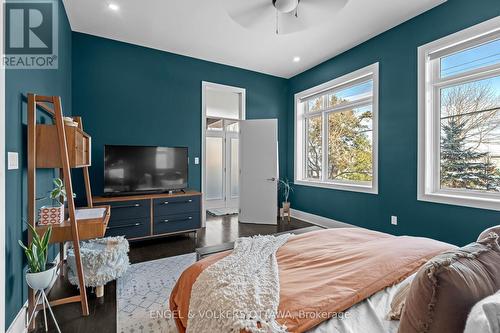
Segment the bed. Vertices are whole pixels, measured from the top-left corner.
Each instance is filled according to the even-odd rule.
[[[360,228],[339,228],[317,231],[291,237],[276,253],[280,279],[280,297],[278,311],[287,315],[277,319],[290,332],[361,332],[363,327],[370,327],[370,332],[396,332],[399,324],[385,319],[390,302],[398,284],[414,273],[425,263],[438,254],[457,247],[449,244],[425,238],[404,236],[396,236]],[[229,255],[230,251],[210,256],[194,264],[183,272],[171,294],[170,301],[170,308],[176,315],[176,323],[180,333],[186,332],[192,287],[198,276],[208,267]],[[340,320],[330,317],[344,313],[354,313],[363,314],[364,323],[359,323],[354,316]]]
[[[399,320],[389,320],[387,315],[391,309],[391,302],[403,281],[394,285],[387,287],[371,296],[365,300],[354,305],[345,311],[347,315],[341,319],[333,318],[326,320],[317,326],[307,331],[307,333],[358,333],[362,332],[379,333],[394,333],[398,332]]]

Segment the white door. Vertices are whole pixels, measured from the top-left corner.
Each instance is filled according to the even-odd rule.
[[[240,148],[239,152],[240,156],[240,208],[239,221],[245,223],[277,224],[277,191],[278,169],[278,146],[277,119],[262,119],[260,120],[250,120],[240,121]]]
[[[207,177],[205,193],[205,208],[209,209],[214,208],[220,208],[225,207],[225,177],[226,179],[225,171],[225,142],[224,133],[221,131],[206,131],[206,179]]]
[[[229,208],[238,209],[239,203],[239,129],[238,120],[231,120],[221,119],[218,121],[213,121],[206,133],[206,178],[205,209],[220,208]]]

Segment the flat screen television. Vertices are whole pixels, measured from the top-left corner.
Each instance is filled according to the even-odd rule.
[[[188,151],[187,147],[132,146],[118,145],[105,145],[104,150],[104,194],[109,195],[122,195],[138,193],[159,193],[169,191],[186,189],[188,182]]]

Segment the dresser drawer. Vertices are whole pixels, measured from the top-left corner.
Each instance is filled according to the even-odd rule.
[[[154,212],[155,216],[163,216],[168,215],[181,214],[191,212],[200,212],[200,196],[182,196],[180,197],[173,197],[167,198],[155,199],[153,204],[154,206]]]
[[[104,203],[111,206],[111,220],[121,220],[126,219],[137,218],[150,217],[150,200],[136,200],[132,201],[128,201],[114,202]]]
[[[150,218],[134,218],[136,219],[116,220],[112,223],[110,222],[108,225],[105,236],[124,236],[129,239],[130,238],[142,237],[150,235]]]
[[[201,228],[201,221],[199,212],[194,212],[190,213],[177,214],[173,215],[161,216],[155,218],[153,227],[154,229],[154,234],[158,235],[159,234],[168,233]]]

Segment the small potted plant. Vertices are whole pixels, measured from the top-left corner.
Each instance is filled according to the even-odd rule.
[[[52,231],[50,226],[41,237],[29,223],[28,225],[32,233],[32,242],[26,246],[22,242],[21,240],[18,241],[25,253],[28,264],[28,269],[26,273],[26,280],[28,285],[33,289],[38,290],[42,290],[47,288],[52,280],[56,271],[57,266],[52,263],[47,263],[48,257],[48,246]]]
[[[288,201],[290,193],[293,189],[288,179],[279,179],[279,188],[281,189],[283,198],[284,200],[282,203],[282,216],[283,216],[288,213],[288,219],[290,219],[290,202]]]
[[[39,210],[39,224],[43,225],[54,224],[59,224],[63,222],[65,217],[64,210],[64,203],[67,197],[66,192],[63,181],[59,178],[55,178],[53,181],[55,187],[50,193],[49,197],[53,202],[49,205],[42,206]]]

